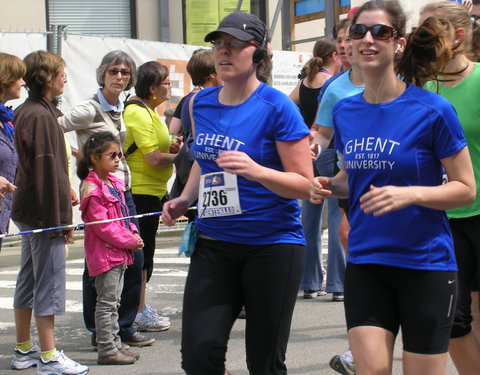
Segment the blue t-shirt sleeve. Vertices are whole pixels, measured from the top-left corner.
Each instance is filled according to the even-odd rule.
[[[333,82],[344,73],[343,68],[343,66],[341,70],[341,71],[331,77],[326,81],[325,82],[320,91],[317,98],[318,103],[320,103],[325,93],[325,92],[331,83]]]
[[[334,80],[337,76],[337,75],[334,76],[329,78],[324,84],[321,88],[318,95],[317,99],[318,103],[320,103],[326,90],[328,87]]]
[[[342,139],[342,132],[339,128],[336,122],[336,114],[340,111],[342,110],[344,100],[339,100],[341,101],[337,102],[332,111],[332,121],[334,130],[334,134],[337,134],[334,138],[334,148],[341,154],[343,154],[344,146]]]
[[[327,89],[320,103],[320,107],[317,116],[316,120],[316,124],[327,127],[333,127],[333,115],[332,117],[333,108],[336,102],[336,99],[332,90]]]
[[[434,122],[433,133],[433,145],[436,156],[440,159],[444,159],[453,155],[460,151],[467,145],[465,137],[456,112],[452,105],[445,99],[436,94],[431,94],[437,97],[438,101],[435,105],[436,113],[436,118]]]
[[[279,141],[291,141],[298,140],[310,134],[310,132],[302,117],[299,109],[287,96],[283,97],[283,93],[277,100],[278,106],[277,105],[276,115],[274,120],[276,124],[274,138]]]

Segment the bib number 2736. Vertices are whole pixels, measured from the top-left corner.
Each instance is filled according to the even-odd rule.
[[[236,215],[242,212],[239,199],[237,176],[236,175],[224,172],[216,172],[214,173],[206,174],[201,176],[199,191],[198,207],[199,217],[215,217]]]

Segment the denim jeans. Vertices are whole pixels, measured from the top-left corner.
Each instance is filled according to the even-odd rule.
[[[118,310],[120,303],[120,298],[123,287],[123,279],[126,266],[121,265],[112,268],[105,272],[100,274],[95,277],[95,288],[97,292],[97,302],[95,308],[95,314],[96,336],[99,356],[106,356],[116,353],[121,346],[121,341],[119,335]]]
[[[300,287],[301,290],[321,290],[323,280],[321,254],[321,235],[323,203],[319,205],[313,204],[308,201],[303,201],[302,206],[301,219],[306,241],[305,258],[305,262],[303,275]],[[338,232],[342,216],[336,198],[330,197],[328,201],[328,247],[327,270],[326,291],[330,293],[335,292],[343,292],[344,279],[346,263],[344,250],[341,244]],[[336,163],[336,151],[333,149],[326,149],[319,157],[315,163],[315,167],[319,175],[330,177],[334,176]]]

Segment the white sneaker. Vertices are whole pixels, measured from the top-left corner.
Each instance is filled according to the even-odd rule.
[[[62,351],[58,351],[56,355],[49,361],[45,363],[41,358],[38,363],[37,375],[84,375],[89,372],[89,368],[74,361],[67,357]]]
[[[145,310],[149,312],[149,313],[157,318],[157,319],[166,321],[170,321],[170,319],[169,317],[160,315],[157,310],[153,309],[150,305],[146,304],[145,305]]]
[[[355,362],[352,354],[350,350],[348,350],[340,355],[336,355],[331,359],[329,364],[331,368],[335,370],[335,371],[344,375],[355,375],[356,371]]]
[[[137,331],[144,332],[155,332],[164,331],[169,329],[171,325],[170,320],[163,320],[159,319],[156,315],[152,314],[151,311],[146,310],[142,313],[137,315],[135,320],[133,326]]]
[[[10,368],[16,370],[21,370],[33,367],[36,367],[40,358],[40,349],[36,343],[32,343],[32,347],[29,352],[24,352],[16,348],[14,350],[11,361]]]

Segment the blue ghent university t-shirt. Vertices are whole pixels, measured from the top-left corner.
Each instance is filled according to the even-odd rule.
[[[400,186],[436,186],[442,184],[442,166],[440,160],[456,154],[467,145],[455,111],[445,98],[408,84],[405,91],[396,99],[388,103],[372,104],[365,101],[362,93],[342,100],[334,108],[334,118],[335,146],[343,156],[348,179],[350,207],[349,262],[356,264],[376,264],[414,269],[448,271],[457,271],[450,229],[445,212],[414,205],[379,216],[364,213],[360,208],[359,198],[369,190],[371,185],[381,187],[389,185]]]

